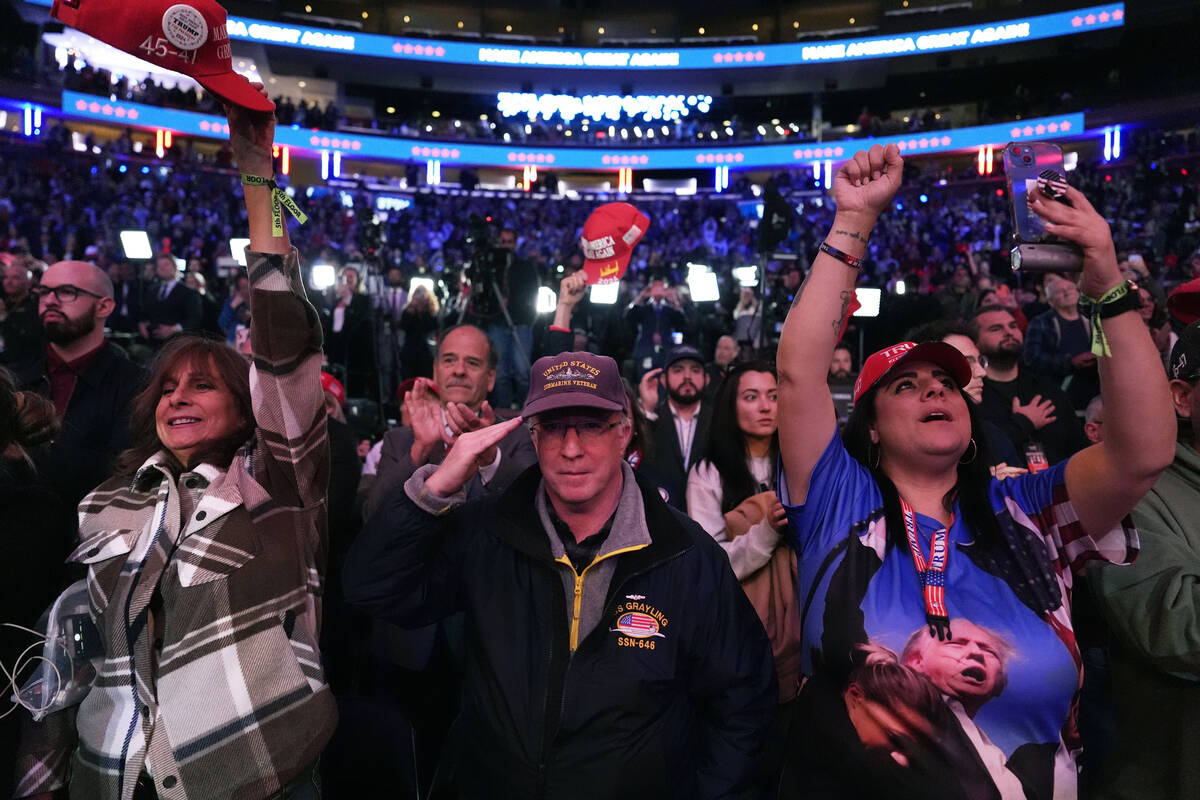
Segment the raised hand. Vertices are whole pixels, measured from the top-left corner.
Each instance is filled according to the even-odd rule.
[[[449,403],[445,406],[447,423],[453,432],[455,440],[464,433],[481,429],[493,425],[496,420],[495,414],[487,401],[484,401],[478,416],[466,405],[462,403]],[[494,462],[498,453],[498,446],[494,445],[481,453],[478,466],[481,468]]]
[[[1083,250],[1083,273],[1080,280],[1080,291],[1085,295],[1097,298],[1124,280],[1116,260],[1114,245],[1108,223],[1094,208],[1083,193],[1064,182],[1054,182],[1049,186],[1063,195],[1070,205],[1052,199],[1046,195],[1043,186],[1026,194],[1030,209],[1045,221],[1046,231],[1078,245]]]
[[[582,298],[586,289],[587,276],[585,271],[579,270],[561,280],[558,298],[558,305],[573,308]]]
[[[467,432],[458,437],[438,469],[426,480],[425,488],[434,494],[445,497],[452,495],[459,491],[478,470],[480,459],[484,452],[496,446],[510,432],[523,422],[522,418],[518,416],[510,420]]]
[[[433,395],[431,389],[433,382],[426,378],[418,378],[413,388],[406,396],[404,402],[404,410],[414,434],[410,457],[415,467],[427,463],[434,448],[439,443],[448,440],[442,415],[441,405]]]
[[[643,411],[653,412],[658,403],[660,377],[663,372],[663,368],[656,368],[646,372],[641,379],[638,386],[639,398]]]
[[[875,218],[889,208],[901,185],[903,162],[896,144],[890,144],[885,148],[877,144],[865,151],[859,151],[839,168],[833,179],[833,193],[838,215],[851,215]]]
[[[225,105],[224,109],[229,125],[230,144],[238,169],[243,173],[269,178],[273,176],[272,147],[274,143],[275,121],[274,113],[254,111],[235,105]],[[266,98],[267,93],[262,83],[256,82],[250,85]]]

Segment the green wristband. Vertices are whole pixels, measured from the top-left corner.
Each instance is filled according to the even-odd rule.
[[[291,215],[302,225],[307,222],[307,216],[287,193],[282,190],[273,178],[267,178],[243,173],[240,178],[243,184],[249,186],[261,186],[268,187],[271,192],[272,236],[281,238],[284,234],[284,227],[281,209],[286,208]]]

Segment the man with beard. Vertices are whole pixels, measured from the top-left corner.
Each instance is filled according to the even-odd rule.
[[[849,345],[840,342],[834,349],[827,380],[834,403],[839,428],[845,424],[853,407],[853,392],[856,375],[853,371],[853,362],[852,351]]]
[[[688,345],[679,345],[668,351],[664,369],[647,372],[639,384],[639,396],[647,417],[651,421],[654,446],[650,467],[668,503],[681,510],[687,509],[685,497],[688,471],[697,463],[705,458],[711,407],[702,397],[709,378],[698,350]],[[664,375],[668,398],[655,406],[659,384]]]
[[[1052,382],[1022,367],[1023,336],[1011,311],[1003,306],[985,306],[976,313],[973,325],[980,353],[988,359],[981,406],[983,416],[1003,429],[1019,452],[1025,455],[1026,465],[1032,471],[1037,471],[1063,460],[1087,444],[1069,398]]]
[[[113,286],[107,275],[93,264],[77,261],[62,261],[49,267],[34,294],[37,298],[39,318],[47,343],[43,351],[12,368],[21,390],[38,392],[52,401],[63,426],[56,440],[34,454],[40,474],[64,501],[73,505],[110,475],[113,459],[129,445],[128,410],[142,383],[143,371],[118,348],[104,340],[104,320],[114,311]]]

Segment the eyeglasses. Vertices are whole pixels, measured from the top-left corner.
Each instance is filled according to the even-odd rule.
[[[978,363],[980,367],[987,369],[989,365],[989,360],[986,355],[980,354],[977,358],[970,356],[964,356],[969,363]]]
[[[588,445],[599,443],[608,431],[623,423],[619,420],[610,422],[590,421],[566,422],[552,422],[540,423],[530,426],[530,430],[547,444],[558,445],[564,442],[568,429],[574,429],[581,443]]]
[[[80,294],[102,299],[102,295],[72,285],[66,284],[58,286],[39,286],[30,291],[39,300],[50,294],[54,294],[60,304],[68,304],[74,302]]]

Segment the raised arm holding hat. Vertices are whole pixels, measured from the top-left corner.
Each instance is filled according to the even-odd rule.
[[[213,0],[135,0],[55,0],[51,10],[52,17],[96,39],[157,66],[174,71],[191,78],[226,102],[256,111],[274,111],[274,103],[263,93],[256,90],[246,78],[234,72],[225,9]]]

